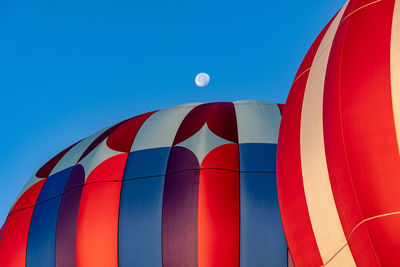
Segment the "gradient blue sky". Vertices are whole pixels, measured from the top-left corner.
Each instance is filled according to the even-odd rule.
[[[180,0],[159,1],[151,0],[142,1],[32,0],[1,0],[0,5],[0,111],[2,125],[0,136],[0,225],[4,221],[10,207],[24,184],[40,166],[64,148],[100,129],[123,119],[149,111],[189,102],[231,101],[245,99],[254,99],[284,103],[293,78],[302,59],[315,37],[345,1],[330,1],[314,0],[304,1],[206,0],[202,1]],[[194,77],[199,72],[207,72],[212,80],[206,88],[195,87]]]

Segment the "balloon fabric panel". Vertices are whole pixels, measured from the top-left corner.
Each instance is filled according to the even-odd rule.
[[[119,219],[119,262],[120,266],[131,266],[132,262],[142,266],[162,266],[161,237],[162,206],[163,202],[164,176],[170,151],[170,148],[154,148],[131,152],[128,158],[124,174],[124,181],[122,185]]]
[[[249,171],[252,172],[261,172],[276,173],[276,156],[277,146],[276,144],[258,143],[244,143],[239,145],[240,157],[240,171],[243,172]]]
[[[197,244],[197,220],[199,166],[197,159],[193,153],[186,148],[178,147],[172,147],[170,155],[167,170],[167,174],[165,178],[162,214],[162,237],[163,259],[163,266],[167,267],[192,266],[197,266],[197,255],[198,251]]]
[[[78,215],[80,204],[81,194],[83,187],[85,175],[83,167],[78,164],[73,169],[66,185],[64,195],[61,201],[60,208],[58,213],[55,252],[56,266],[61,267],[75,265],[76,259],[76,228],[78,220]]]
[[[62,198],[65,186],[72,171],[73,167],[71,167],[56,174],[49,176],[46,180],[38,197],[36,205],[34,209],[29,230],[27,249],[27,258],[26,267],[52,266],[55,266],[55,244],[58,213]]]
[[[164,176],[154,176],[150,177],[130,180],[124,180],[121,193],[121,199],[119,219],[119,266],[124,267],[129,267],[134,263],[140,266],[162,266],[161,228],[164,181]]]
[[[35,184],[26,191],[23,194],[17,201],[12,211],[8,216],[4,225],[0,246],[0,266],[5,266],[26,267],[26,252],[29,228],[35,204],[44,183],[45,179],[44,179]],[[18,207],[24,207],[19,210]]]
[[[77,266],[110,266],[108,267],[118,266],[118,225],[120,194],[124,168],[128,153],[124,153],[112,157],[104,161],[89,174],[82,192],[77,226]]]
[[[241,214],[240,225],[240,256],[240,266],[287,266],[287,248],[284,234],[282,229],[277,198],[275,173],[248,172],[240,173],[240,210]],[[266,250],[271,253],[265,253]]]
[[[272,265],[277,266],[287,266],[286,250],[286,243],[282,228],[277,198],[275,170],[276,156],[276,144],[264,144],[246,143],[239,145],[240,157],[240,210],[241,214],[240,225],[240,256],[240,266]],[[263,252],[266,247],[273,253],[265,253]]]
[[[239,199],[240,195],[238,166],[238,144],[225,144],[214,149],[205,157],[201,165],[199,177],[198,216],[198,267],[217,266],[239,266],[239,238],[240,230],[239,226],[240,222],[240,203]]]

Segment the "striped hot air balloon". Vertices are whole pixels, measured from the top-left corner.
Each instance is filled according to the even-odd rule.
[[[277,172],[278,194],[284,230],[295,266],[398,266],[398,252],[400,248],[400,158],[399,154],[400,120],[400,1],[388,0],[349,0],[334,17],[320,34],[306,55],[295,77],[284,111],[279,138]]]
[[[188,104],[148,113],[132,118],[98,132],[66,149],[44,165],[26,185],[9,214],[3,229],[0,244],[0,266],[24,267],[105,266],[184,267],[193,266],[288,266],[287,248],[282,229],[278,206],[275,175],[276,145],[281,116],[278,105],[259,101],[240,101],[231,103]]]

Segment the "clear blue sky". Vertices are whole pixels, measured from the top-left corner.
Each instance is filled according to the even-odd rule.
[[[333,1],[311,0],[307,1],[225,0],[206,0],[202,1],[180,0],[159,1],[149,0],[143,1],[31,0],[1,0],[0,5],[0,114],[2,124],[0,134],[0,225],[5,220],[7,212],[24,184],[40,166],[64,148],[95,131],[126,118],[149,111],[189,102],[231,101],[245,99],[254,99],[284,103],[297,68],[315,37],[345,1]],[[194,78],[197,72],[207,72],[212,80],[206,88],[195,87]]]

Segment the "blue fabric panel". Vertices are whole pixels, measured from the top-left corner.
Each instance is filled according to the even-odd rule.
[[[162,216],[163,189],[164,185],[164,176],[145,178],[136,180],[124,181],[122,186],[121,195],[119,221],[119,266],[123,267],[128,266],[146,267],[151,266],[153,267],[162,266],[161,230]]]
[[[260,143],[243,143],[239,144],[240,162],[240,171],[252,171],[275,172],[276,170],[276,156],[277,146],[276,144]]]
[[[55,241],[57,218],[60,202],[61,204],[61,196],[43,203],[35,207],[30,226],[28,237],[26,267],[32,267],[55,266]]]
[[[165,175],[166,167],[170,151],[170,147],[164,147],[162,148],[149,149],[132,152],[129,154],[126,165],[124,175],[124,179],[129,179],[141,177]]]
[[[240,206],[241,214],[240,237],[240,267],[247,267],[270,266],[279,267],[287,267],[287,247],[282,227],[280,216],[277,194],[275,173],[241,173],[240,180]]]
[[[74,167],[71,167],[52,175],[47,178],[39,195],[36,203],[40,203],[47,200],[61,195],[64,193],[64,189],[72,171]]]
[[[38,197],[37,205],[34,209],[31,221],[28,237],[26,267],[50,267],[55,266],[55,239],[58,214],[63,192],[73,167],[71,167],[47,178]]]

